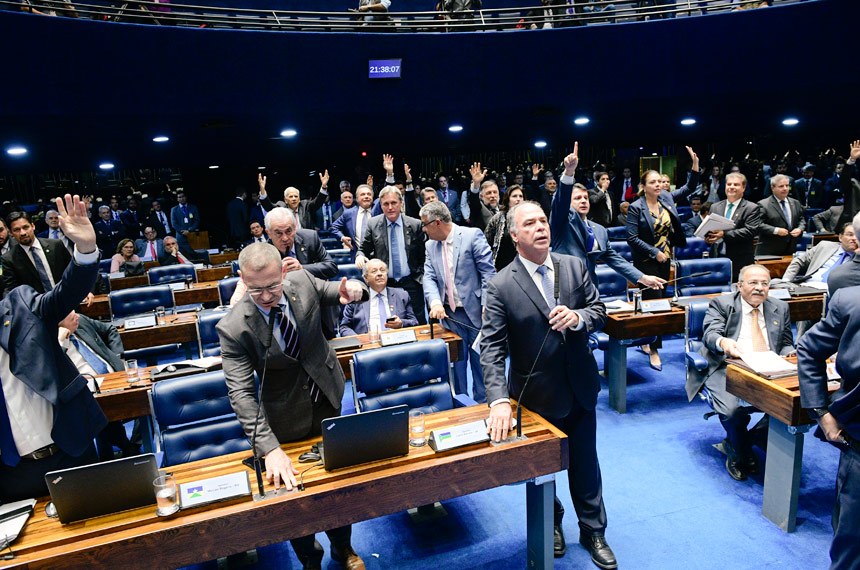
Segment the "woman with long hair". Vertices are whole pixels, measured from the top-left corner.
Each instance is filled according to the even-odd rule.
[[[512,184],[502,197],[500,210],[488,221],[485,231],[486,238],[491,248],[494,265],[497,271],[501,270],[515,259],[517,252],[507,228],[507,211],[524,200],[524,194],[523,189],[520,185]]]
[[[111,266],[110,270],[112,273],[120,271],[122,264],[126,262],[137,262],[141,261],[138,255],[136,255],[134,242],[130,239],[127,238],[120,241],[117,247],[117,253],[111,257]]]

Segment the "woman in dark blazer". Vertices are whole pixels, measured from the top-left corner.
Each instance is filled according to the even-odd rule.
[[[673,193],[662,189],[661,174],[653,170],[647,170],[642,176],[638,199],[630,204],[627,216],[627,240],[632,250],[634,267],[649,275],[653,275],[669,280],[672,254],[673,247],[684,247],[686,243],[685,233],[675,206]],[[662,365],[658,352],[663,343],[659,337],[648,348],[643,350],[649,354],[651,367],[658,371],[662,370]],[[687,187],[694,188],[698,185],[698,157],[690,147],[686,147],[692,161],[692,174]],[[643,299],[659,298],[665,296],[665,290],[645,289],[642,293]]]

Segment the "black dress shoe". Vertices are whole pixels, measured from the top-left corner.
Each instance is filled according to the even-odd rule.
[[[580,543],[589,551],[593,563],[600,568],[607,570],[616,569],[618,565],[614,554],[603,535],[589,535],[580,534]]]
[[[351,546],[340,549],[332,548],[331,553],[332,560],[338,563],[347,570],[365,570],[365,565],[363,561],[352,548]]]
[[[745,459],[745,463],[746,469],[748,473],[754,474],[759,472],[759,463],[758,459],[752,451],[751,451]]]
[[[734,479],[738,481],[743,481],[747,479],[747,475],[739,462],[734,460],[730,457],[727,457],[726,462],[726,468],[730,476]]]
[[[554,557],[558,558],[564,556],[566,552],[566,543],[561,524],[555,524],[553,531],[553,549]]]

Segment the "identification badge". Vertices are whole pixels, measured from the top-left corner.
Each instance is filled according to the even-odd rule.
[[[184,218],[184,223],[187,223],[185,224],[189,223],[189,218],[187,217]]]

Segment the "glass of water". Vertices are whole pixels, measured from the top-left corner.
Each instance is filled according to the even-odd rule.
[[[125,367],[127,375],[127,381],[130,383],[135,383],[140,381],[140,373],[138,365],[138,361],[135,359],[129,359],[125,361]]]
[[[165,314],[166,316],[165,306],[157,306],[155,310],[156,319],[157,325],[162,325],[166,323]]]
[[[380,342],[380,328],[379,323],[369,323],[369,340],[371,343]]]
[[[156,478],[153,483],[157,506],[156,514],[159,516],[167,516],[171,515],[179,510],[178,494],[176,482],[173,475],[167,474]]]
[[[415,409],[409,411],[409,446],[420,447],[424,446],[426,442],[425,429],[425,414],[419,410]]]

